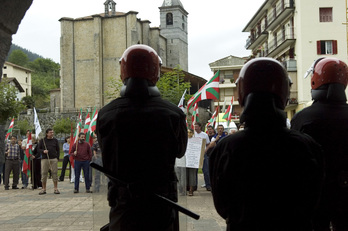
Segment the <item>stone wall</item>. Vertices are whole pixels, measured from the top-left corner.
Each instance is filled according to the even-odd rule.
[[[40,134],[40,138],[44,137],[46,129],[51,128],[53,129],[53,127],[55,123],[58,119],[65,118],[70,118],[70,119],[73,123],[73,128],[75,128],[78,121],[79,111],[75,111],[63,113],[59,113],[59,111],[57,107],[55,111],[56,112],[52,112],[42,113],[38,112],[38,117],[41,127],[42,131]],[[27,114],[20,114],[18,118],[19,121],[26,120],[28,121],[30,126],[34,128],[34,114],[31,109],[29,109]],[[60,140],[64,139],[65,136],[70,134],[59,134],[55,133],[55,137]],[[84,126],[84,119],[86,118],[87,114],[88,113],[84,112],[82,114],[83,121],[82,119],[82,123]]]
[[[61,26],[61,103],[60,107],[62,111],[66,111],[76,108],[81,108],[85,109],[89,106],[95,106],[99,108],[107,103],[104,92],[110,90],[110,85],[108,81],[109,77],[119,78],[120,74],[120,69],[119,60],[126,48],[137,43],[151,45],[156,51],[166,57],[165,38],[160,35],[159,28],[151,28],[148,20],[141,20],[137,18],[137,12],[131,11],[125,14],[118,12],[116,16],[105,17],[102,15],[94,15],[78,19],[64,18],[60,18]],[[164,67],[167,64],[163,63]]]

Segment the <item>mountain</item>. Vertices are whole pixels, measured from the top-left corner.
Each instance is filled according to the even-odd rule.
[[[8,59],[13,50],[17,50],[17,49],[21,50],[26,54],[27,54],[29,61],[31,62],[38,58],[43,58],[42,56],[32,52],[27,49],[21,47],[15,44],[12,44],[8,53],[7,58],[6,56],[6,61],[8,61]]]

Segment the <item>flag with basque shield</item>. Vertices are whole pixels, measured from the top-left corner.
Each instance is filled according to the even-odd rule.
[[[5,140],[9,139],[8,138],[12,133],[12,132],[14,125],[14,117],[11,121],[6,135]]]
[[[202,100],[209,99],[219,99],[219,84],[220,76],[219,78],[220,71],[217,71],[214,76],[195,93],[188,101],[187,106],[187,110],[188,110],[195,104]]]
[[[22,170],[23,173],[26,174],[27,177],[29,177],[30,173],[30,158],[32,154],[32,137],[31,139],[32,134],[33,133],[29,132],[25,153],[23,161]]]

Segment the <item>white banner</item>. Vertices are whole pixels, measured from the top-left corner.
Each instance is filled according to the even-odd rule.
[[[34,118],[35,134],[35,135],[37,139],[42,130],[39,122],[35,107],[34,108]]]
[[[188,140],[186,153],[185,154],[181,159],[176,158],[176,166],[179,167],[198,168],[199,168],[200,164],[200,160],[204,149],[202,149],[203,145],[203,139],[199,137],[193,137]]]

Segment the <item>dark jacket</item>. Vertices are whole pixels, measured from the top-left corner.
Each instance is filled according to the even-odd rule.
[[[296,130],[306,133],[313,137],[322,147],[324,151],[325,169],[325,175],[326,173],[320,208],[323,208],[326,215],[331,214],[335,210],[345,214],[343,219],[346,220],[348,212],[348,105],[344,102],[316,101],[310,106],[297,113],[291,121],[291,127]],[[329,209],[331,212],[327,213]]]
[[[59,159],[60,151],[58,140],[56,138],[48,139],[45,136],[45,138],[40,140],[37,148],[38,154],[39,155],[41,155],[42,159],[47,159],[49,157],[49,159],[55,159],[53,158]],[[48,153],[48,157],[47,156],[43,151],[46,150],[47,147]]]
[[[175,105],[163,100],[159,96],[143,97],[121,97],[113,101],[100,110],[98,117],[97,126],[98,141],[102,152],[103,166],[117,178],[130,185],[124,185],[117,182],[110,181],[108,198],[111,208],[110,219],[111,227],[118,230],[161,230],[173,224],[177,216],[171,207],[165,206],[152,199],[152,193],[156,193],[177,202],[177,193],[176,188],[177,180],[174,169],[175,159],[181,157],[185,154],[187,142],[187,132],[185,114]]]
[[[242,231],[260,231],[311,230],[311,224],[310,220],[318,201],[323,177],[322,163],[320,146],[309,136],[286,128],[285,116],[281,111],[272,107],[265,111],[253,110],[248,110],[244,116],[245,129],[222,139],[217,145],[210,156],[210,174],[214,203],[218,213],[227,220],[227,230]],[[265,106],[267,100],[256,103]]]

